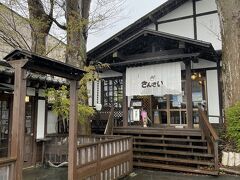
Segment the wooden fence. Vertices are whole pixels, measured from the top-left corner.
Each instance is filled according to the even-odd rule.
[[[132,151],[132,137],[114,136],[78,136],[77,159],[77,175],[78,179],[83,179],[90,180],[94,179],[101,180],[108,180],[120,178],[128,174],[132,171],[132,162],[133,158]],[[63,137],[52,137],[53,140],[47,143],[45,149],[45,160],[48,161],[48,160],[54,163],[59,163],[67,160],[67,139]]]
[[[13,178],[14,166],[16,159],[10,158],[5,158],[7,159],[3,158],[5,159],[0,159],[0,180],[12,180]]]

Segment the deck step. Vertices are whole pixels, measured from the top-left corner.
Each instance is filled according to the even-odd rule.
[[[157,161],[172,162],[186,164],[202,165],[213,166],[214,164],[214,163],[210,161],[195,160],[191,159],[182,159],[178,158],[164,157],[157,156],[145,155],[135,155],[133,156],[135,159],[142,160],[152,160]]]
[[[134,136],[134,139],[139,140],[149,140],[164,141],[173,141],[177,142],[175,141],[180,142],[194,142],[205,143],[208,141],[201,139],[194,139],[178,138],[173,138],[157,137],[148,137],[138,136]]]
[[[133,165],[137,167],[146,168],[152,168],[166,170],[177,171],[193,173],[209,175],[212,175],[217,176],[219,172],[214,170],[207,170],[196,168],[180,166],[172,165],[161,164],[157,163],[158,164],[154,163],[137,162],[133,162]]]
[[[193,156],[200,157],[213,158],[214,156],[212,154],[202,153],[186,152],[185,150],[184,152],[182,151],[168,150],[158,149],[153,149],[137,148],[133,148],[133,151],[136,152],[141,152],[161,154],[179,155],[188,156]]]
[[[138,134],[147,135],[158,135],[156,136],[163,135],[180,136],[184,136],[201,137],[202,135],[202,134],[201,130],[197,129],[179,129],[173,128],[169,129],[161,128],[151,128],[135,127],[133,128],[129,127],[125,128],[119,127],[118,128],[114,128],[114,134],[119,134],[136,135],[140,135]]]
[[[179,148],[194,149],[198,149],[207,150],[207,146],[199,146],[187,145],[171,144],[159,143],[155,143],[139,142],[133,142],[134,145],[148,146],[163,147],[170,147]]]

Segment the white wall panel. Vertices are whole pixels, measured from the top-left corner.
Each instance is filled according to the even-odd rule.
[[[47,122],[47,134],[53,134],[57,133],[56,128],[58,119],[57,115],[52,112],[53,111],[48,111]]]
[[[173,11],[164,16],[157,21],[163,21],[172,19],[186,16],[193,15],[193,9],[192,0],[189,0],[189,1],[185,3]]]
[[[197,14],[211,11],[217,10],[217,6],[215,2],[215,0],[200,0],[202,1],[197,1],[196,4],[196,10]]]
[[[194,18],[189,18],[191,19],[188,19],[172,22],[161,24],[159,24],[158,29],[159,27],[159,31],[164,32],[181,36],[192,38],[194,38],[193,20],[193,19]]]
[[[220,25],[219,21],[218,14],[213,14],[209,15],[197,17],[197,36],[199,40],[201,40],[206,41],[212,43],[213,47],[216,49],[214,50],[218,50],[222,49],[222,44],[220,38]]]
[[[38,105],[37,120],[37,134],[36,138],[39,139],[40,139],[44,138],[45,134],[44,135],[45,125],[45,111],[46,109],[45,102],[46,104],[45,100],[38,100]]]
[[[208,70],[206,71],[207,81],[207,87],[208,105],[208,115],[211,116],[220,116],[219,99],[218,82],[217,74],[217,70]],[[219,118],[217,117],[209,117],[209,121],[212,123],[219,123]]]

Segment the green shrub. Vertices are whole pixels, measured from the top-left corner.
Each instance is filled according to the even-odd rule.
[[[226,110],[226,125],[227,133],[228,137],[236,143],[237,147],[237,151],[240,151],[240,102],[238,102],[238,103],[231,107]]]

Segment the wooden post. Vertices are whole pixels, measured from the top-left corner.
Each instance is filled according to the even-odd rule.
[[[78,106],[77,99],[77,81],[75,80],[71,80],[70,83],[70,108],[69,127],[69,136],[68,155],[68,180],[76,180],[77,178],[77,129],[78,125],[77,118],[77,104]]]
[[[24,155],[24,140],[25,132],[24,134],[25,126],[25,107],[26,85],[26,70],[22,68],[25,64],[26,64],[27,60],[19,60],[17,61],[13,61],[9,62],[11,66],[15,69],[14,89],[13,110],[12,126],[11,131],[11,141],[10,139],[11,144],[10,157],[12,157],[16,158],[16,162],[13,173],[13,179],[16,180],[22,180],[23,157]]]
[[[186,106],[187,116],[188,128],[193,128],[193,113],[192,96],[192,88],[191,71],[191,61],[185,61],[186,76],[185,91],[186,89]]]
[[[123,75],[123,127],[127,127],[128,125],[128,97],[126,95],[126,72],[124,72]]]

